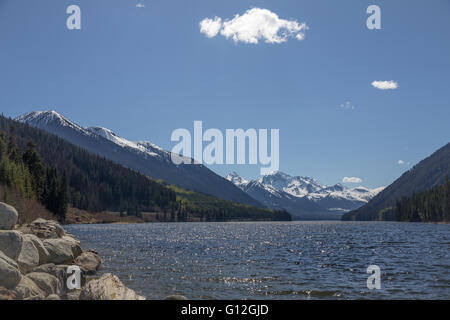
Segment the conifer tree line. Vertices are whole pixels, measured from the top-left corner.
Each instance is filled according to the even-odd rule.
[[[14,127],[10,127],[9,134],[0,131],[0,184],[18,190],[23,197],[36,200],[44,205],[50,211],[55,214],[58,219],[63,222],[67,211],[68,203],[67,179],[64,173],[62,175],[57,171],[55,167],[44,166],[33,142],[29,141],[26,145],[25,149],[21,150],[16,143],[14,131]]]
[[[414,194],[410,197],[404,197],[398,200],[397,200],[395,208],[395,219],[398,221],[425,222],[450,222],[450,181],[447,175],[446,182],[442,185],[440,185],[422,193]]]

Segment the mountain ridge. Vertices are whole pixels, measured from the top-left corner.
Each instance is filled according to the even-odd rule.
[[[171,153],[147,141],[132,142],[117,135],[111,130],[101,127],[95,127],[85,128],[69,120],[57,112],[53,111],[35,111],[19,116],[14,120],[42,129],[88,151],[103,157],[146,175],[156,180],[162,180],[182,188],[204,193],[220,198],[258,207],[264,207],[261,203],[254,199],[230,182],[201,164],[188,164],[174,165],[171,160]]]

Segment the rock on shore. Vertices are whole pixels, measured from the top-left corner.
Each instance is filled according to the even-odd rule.
[[[145,300],[145,297],[139,296],[132,290],[128,288],[115,276],[111,274],[107,274],[96,280],[88,281],[86,276],[95,274],[101,266],[101,259],[95,251],[89,250],[83,251],[80,242],[73,236],[67,233],[57,221],[38,219],[27,225],[16,227],[18,216],[17,212],[13,207],[0,202],[0,300],[91,300]],[[70,266],[78,266],[81,271],[81,289],[68,289],[67,282],[70,275],[66,272]]]
[[[14,226],[16,223],[18,219],[18,214],[15,208],[7,204],[0,202],[0,230],[11,230]]]
[[[94,280],[89,282],[81,291],[80,296],[79,295],[80,300],[145,300],[145,298],[136,294],[134,291],[124,286],[122,282],[115,276],[110,273],[106,274],[98,280]]]

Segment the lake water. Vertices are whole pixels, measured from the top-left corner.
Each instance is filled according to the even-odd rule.
[[[450,299],[450,225],[436,224],[368,222],[259,222],[255,223],[170,223],[119,225],[70,225],[65,228],[80,239],[84,249],[91,248],[99,252],[103,259],[102,273],[113,272],[128,286],[149,299],[160,299],[172,294],[181,294],[193,299]],[[367,290],[368,265],[378,265],[381,270],[381,290]]]

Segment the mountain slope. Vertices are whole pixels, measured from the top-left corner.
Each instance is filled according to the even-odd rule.
[[[450,222],[450,181],[448,178],[445,184],[436,186],[431,189],[421,193],[417,193],[410,197],[403,197],[399,200],[397,200],[395,207],[395,221],[418,222]]]
[[[392,209],[398,199],[411,196],[414,193],[421,193],[434,187],[445,183],[447,176],[450,176],[450,142],[430,156],[420,162],[404,174],[381,192],[368,203],[359,209],[347,213],[343,216],[342,220],[394,220],[394,214]]]
[[[0,116],[0,132],[8,133],[8,139],[17,143],[16,161],[31,159],[27,161],[35,191],[33,196],[36,200],[43,201],[52,212],[61,211],[59,216],[64,216],[65,209],[59,210],[58,206],[69,205],[76,208],[93,212],[106,211],[125,211],[134,214],[138,211],[156,211],[169,210],[177,205],[175,193],[165,186],[139,173],[108,160],[92,154],[42,130],[25,125]],[[48,196],[52,196],[53,200],[47,201]],[[46,184],[49,190],[45,191]]]
[[[53,198],[79,210],[74,211],[73,221],[79,221],[76,216],[85,214],[84,210],[97,216],[100,211],[114,212],[137,216],[152,215],[152,221],[206,221],[291,220],[290,215],[286,212],[277,212],[264,208],[255,207],[183,189],[155,181],[146,176],[112,161],[91,153],[43,130],[0,116],[0,179],[1,201],[9,202],[12,190],[20,193],[23,201],[30,199],[46,204],[47,200]],[[38,192],[40,184],[34,183],[35,172],[44,178],[42,192]],[[58,179],[58,185],[53,189],[54,184],[47,179],[54,176],[53,172],[68,179]],[[18,148],[6,147],[12,145],[10,141],[14,141]],[[34,156],[28,150],[33,144]],[[38,163],[42,163],[43,171],[39,169]],[[45,175],[45,168],[52,169]],[[13,186],[15,190],[5,189]]]
[[[382,188],[371,190],[362,187],[352,188],[348,188],[339,184],[332,186],[325,186],[313,179],[308,177],[294,177],[278,171],[264,176],[257,180],[247,181],[234,172],[228,175],[227,179],[232,182],[248,194],[268,207],[274,209],[285,209],[291,213],[296,219],[317,220],[330,219],[340,219],[343,213],[361,206],[365,204],[379,192]]]
[[[108,129],[99,127],[84,128],[70,121],[54,111],[36,111],[20,116],[16,120],[44,130],[60,137],[79,147],[149,176],[154,179],[159,179],[183,188],[212,195],[222,199],[234,201],[253,206],[262,207],[263,205],[222,177],[200,164],[188,164],[174,165],[171,160],[171,153],[149,142],[132,142],[120,137]]]

